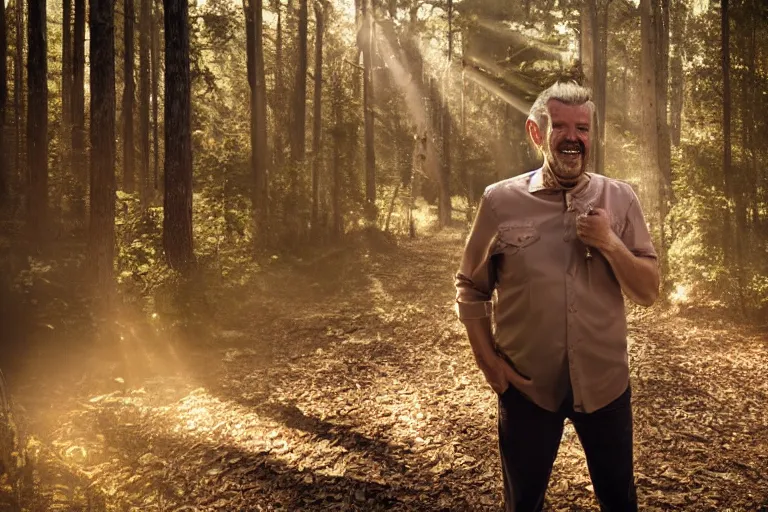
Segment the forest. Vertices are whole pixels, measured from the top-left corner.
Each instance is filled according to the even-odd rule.
[[[635,429],[636,479],[641,510],[768,511],[768,38],[768,4],[760,0],[252,0],[6,0],[0,3],[0,371],[0,511],[501,510],[495,400],[477,367],[455,310],[454,274],[483,190],[491,184],[541,166],[524,124],[536,95],[556,81],[571,80],[591,88],[596,107],[591,172],[627,181],[639,196],[660,261],[661,299],[648,309],[627,305]],[[546,510],[598,510],[577,436],[568,425],[549,485]]]

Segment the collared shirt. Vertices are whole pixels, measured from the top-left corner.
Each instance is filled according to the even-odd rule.
[[[587,249],[576,234],[576,217],[592,208],[604,208],[609,214],[611,228],[635,256],[657,258],[637,197],[629,184],[599,175],[588,174],[571,190],[560,188],[545,176],[548,170],[540,169],[490,185],[483,194],[456,278],[458,315],[463,320],[494,315],[496,348],[509,360],[517,371],[532,380],[526,389],[519,389],[535,403],[546,410],[556,411],[571,388],[576,411],[592,412],[610,403],[626,390],[629,378],[625,311],[621,288],[609,263],[596,248]]]

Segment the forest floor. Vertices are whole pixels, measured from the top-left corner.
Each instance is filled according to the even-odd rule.
[[[46,510],[192,511],[349,510],[499,511],[502,492],[496,440],[496,399],[476,367],[464,333],[453,312],[453,279],[465,234],[455,229],[413,240],[396,240],[373,234],[362,235],[348,245],[304,261],[276,262],[216,310],[218,325],[199,340],[169,340],[162,331],[123,327],[121,364],[106,363],[97,356],[59,350],[39,353],[14,392],[26,420],[24,428],[39,439],[32,449],[40,499]],[[635,434],[636,478],[641,511],[756,511],[768,508],[768,335],[763,331],[708,315],[686,316],[653,309],[631,311],[629,329]],[[567,425],[549,487],[546,511],[597,511],[583,453],[571,424]]]

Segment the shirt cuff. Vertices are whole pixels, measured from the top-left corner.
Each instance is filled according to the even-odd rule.
[[[460,320],[480,319],[483,318],[490,317],[492,312],[493,307],[491,301],[483,301],[479,302],[456,302],[456,312]]]

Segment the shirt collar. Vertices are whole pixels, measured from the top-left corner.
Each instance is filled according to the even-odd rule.
[[[587,187],[591,179],[590,173],[584,173],[578,183],[572,189],[566,189],[559,185],[547,167],[541,167],[533,173],[529,181],[528,190],[531,194],[541,191],[565,191],[572,195],[581,191]]]

